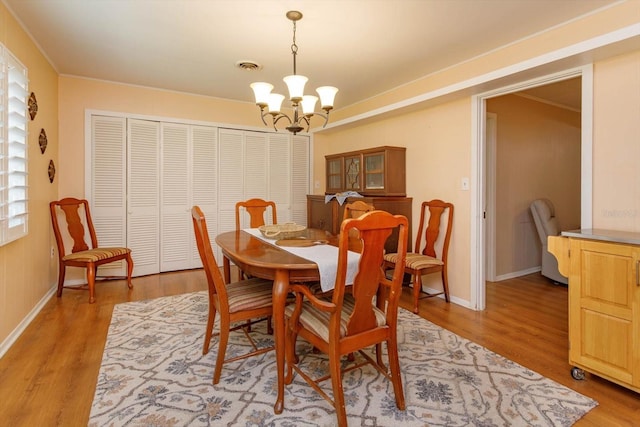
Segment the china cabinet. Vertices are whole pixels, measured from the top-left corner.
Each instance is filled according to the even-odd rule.
[[[333,194],[348,191],[355,191],[366,196],[406,196],[406,148],[402,147],[382,146],[373,148],[325,156],[326,162],[326,194]]]
[[[640,393],[640,234],[606,230],[578,230],[565,232],[560,236],[551,236],[548,240],[549,251],[557,258],[560,272],[569,277],[569,362],[573,367],[571,374],[576,379],[584,379],[584,370]]]

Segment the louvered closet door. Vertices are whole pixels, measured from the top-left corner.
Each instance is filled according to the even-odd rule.
[[[269,161],[268,168],[269,172],[268,179],[268,199],[274,201],[277,206],[277,215],[279,223],[291,222],[291,136],[283,133],[268,134],[268,157]]]
[[[218,222],[217,233],[235,230],[235,204],[239,201],[244,199],[244,164],[243,131],[227,129],[219,129],[219,151],[218,172],[219,184],[218,193],[219,197]],[[218,257],[218,263],[221,264],[222,260]]]
[[[191,268],[193,255],[192,249],[194,241],[190,211],[192,196],[192,189],[190,175],[191,165],[190,142],[190,127],[183,124],[161,123],[161,169],[160,176],[161,180],[160,231],[160,272],[171,271]]]
[[[126,119],[119,117],[91,116],[91,154],[90,197],[92,218],[100,246],[126,246],[127,242],[126,229],[126,130]],[[125,261],[119,261],[99,267],[99,275],[126,275]]]
[[[220,181],[219,196],[220,207],[219,212],[219,232],[235,230],[235,204],[239,201],[255,198],[269,199],[268,188],[268,150],[266,133],[220,129],[220,146],[219,177]],[[246,213],[241,218],[241,228],[249,227],[249,217]],[[269,213],[266,220],[271,223],[271,213]]]
[[[207,220],[209,235],[211,242],[215,242],[215,238],[217,234],[218,212],[218,146],[217,139],[218,131],[217,127],[197,126],[192,126],[192,151],[192,164],[191,168],[192,176],[192,204],[200,206]],[[192,248],[193,257],[191,268],[196,268],[202,266],[197,250],[195,239],[193,237]],[[190,235],[193,236],[193,229],[191,224],[191,231]],[[217,257],[218,262],[222,264],[221,258]]]
[[[160,166],[159,157],[160,135],[160,123],[151,121],[128,119],[128,171],[127,246],[131,248],[134,261],[134,272],[136,276],[156,273],[160,271],[160,257],[159,253],[160,243],[160,196],[159,192],[160,182]]]
[[[292,137],[291,152],[292,159],[291,164],[291,216],[290,220],[298,224],[307,225],[307,194],[310,194],[310,168],[309,164],[310,160],[310,145],[308,136],[296,135]]]
[[[237,200],[244,200],[254,198],[259,198],[265,200],[269,200],[268,187],[268,142],[266,133],[244,131],[244,185],[242,198]],[[250,226],[250,219],[248,214],[244,213],[241,219],[241,227],[244,228]],[[264,220],[268,223],[272,223],[272,215],[269,209]]]

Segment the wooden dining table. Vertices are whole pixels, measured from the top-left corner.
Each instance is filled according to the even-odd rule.
[[[296,255],[276,245],[265,241],[243,230],[222,233],[214,239],[222,251],[224,276],[226,283],[230,283],[230,262],[234,263],[240,270],[252,276],[273,280],[273,322],[275,346],[277,373],[277,396],[274,408],[276,414],[282,413],[284,406],[285,329],[285,317],[284,312],[290,283],[319,282],[320,274],[317,264],[309,260]],[[325,241],[329,244],[337,245],[338,238],[323,230],[305,229],[302,237],[312,240]]]

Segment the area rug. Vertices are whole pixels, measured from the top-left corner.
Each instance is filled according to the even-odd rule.
[[[209,354],[202,356],[202,344],[208,308],[206,291],[115,305],[89,419],[89,427],[119,426],[333,426],[337,423],[333,408],[298,376],[285,388],[285,411],[278,416],[272,411],[276,396],[275,353],[271,352],[225,365],[219,385],[212,385],[217,339],[213,340]],[[399,318],[399,351],[407,409],[403,411],[396,409],[392,386],[389,381],[370,366],[347,373],[343,379],[349,426],[570,426],[595,406],[597,402],[433,324],[401,308]],[[298,351],[303,365],[317,373],[326,372],[324,356],[311,351],[311,347],[300,338]],[[242,331],[231,335],[227,357],[247,351],[248,342]],[[270,346],[272,339],[263,323],[253,326],[253,334],[260,345]],[[330,394],[330,381],[325,385]]]

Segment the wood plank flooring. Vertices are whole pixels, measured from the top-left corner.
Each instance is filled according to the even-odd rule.
[[[65,290],[61,299],[54,296],[0,361],[0,426],[86,426],[112,311],[114,304],[207,289],[204,274],[201,270],[194,270],[134,278],[134,290],[128,290],[124,281],[103,282],[97,285],[96,304],[89,305],[87,291]],[[420,304],[421,316],[514,361],[598,401],[599,405],[578,422],[576,426],[640,426],[640,395],[610,382],[589,374],[583,382],[571,378],[568,360],[567,315],[567,287],[554,285],[537,273],[523,277],[497,283],[487,283],[487,309],[479,313],[436,298],[422,300]],[[406,288],[402,298],[402,307],[410,308],[410,293]]]

